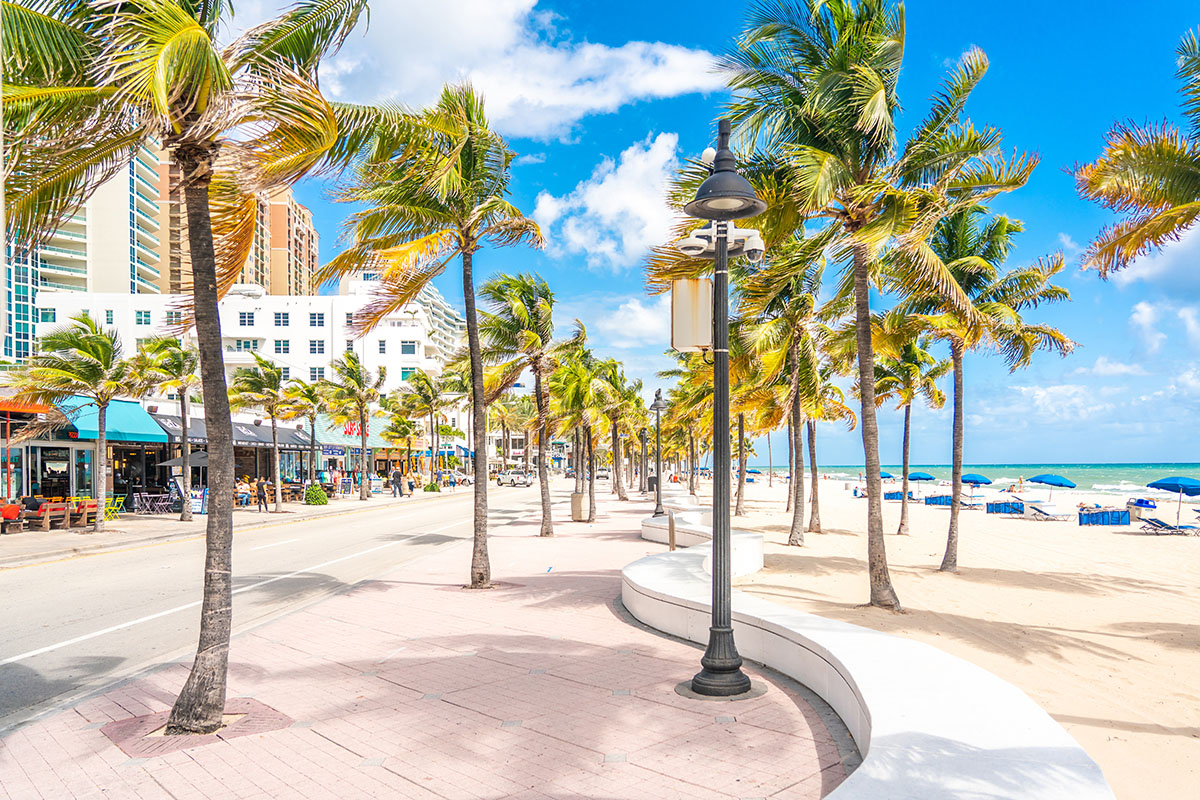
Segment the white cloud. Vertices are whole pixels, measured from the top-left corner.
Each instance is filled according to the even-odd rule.
[[[1058,235],[1058,240],[1063,249],[1066,254],[1071,255],[1077,253],[1081,249],[1077,242],[1068,234],[1064,232],[1060,232]]]
[[[669,294],[644,301],[636,297],[624,301],[615,310],[598,319],[593,326],[602,334],[602,340],[613,347],[624,349],[652,346],[656,349],[664,349],[670,340],[670,322],[671,302]]]
[[[1148,373],[1141,366],[1134,364],[1127,364],[1111,360],[1105,356],[1099,356],[1091,367],[1080,367],[1075,370],[1074,374],[1090,374],[1103,377],[1130,375],[1144,375]]]
[[[516,165],[525,165],[540,164],[545,162],[547,158],[546,153],[533,153],[518,156],[513,163]]]
[[[1032,413],[1041,420],[1074,420],[1091,418],[1113,410],[1113,404],[1096,402],[1094,392],[1091,388],[1076,384],[1062,384],[1049,386],[1017,386],[1012,388],[1024,399],[1024,413]]]
[[[1178,241],[1170,243],[1160,250],[1138,258],[1127,268],[1113,275],[1113,281],[1119,286],[1124,287],[1139,281],[1169,287],[1172,291],[1200,289],[1200,271],[1195,268],[1200,259],[1200,223],[1185,231]]]
[[[1189,342],[1194,346],[1200,346],[1200,310],[1193,306],[1189,306],[1178,309],[1177,315],[1184,325]]]
[[[616,161],[605,158],[587,180],[581,182],[567,195],[556,197],[546,192],[539,194],[533,215],[547,237],[547,248],[551,255],[583,254],[589,266],[621,269],[635,266],[651,247],[668,240],[674,215],[665,202],[668,183],[678,166],[677,150],[678,134],[662,133],[628,147]]]
[[[1133,306],[1129,322],[1140,335],[1146,348],[1151,354],[1158,351],[1168,337],[1156,328],[1161,316],[1160,308],[1154,304],[1142,300]]]
[[[713,72],[714,57],[708,52],[662,42],[630,41],[619,46],[573,41],[555,28],[556,15],[536,8],[538,0],[440,0],[436,2],[390,0],[372,4],[369,27],[355,30],[340,53],[325,62],[321,71],[322,85],[334,98],[359,102],[391,101],[418,107],[434,102],[443,83],[469,79],[486,97],[489,118],[506,135],[540,138],[566,137],[578,121],[590,114],[611,112],[631,102],[721,89],[725,82]],[[259,0],[247,0],[245,12],[240,0],[236,24],[241,30],[266,18],[275,11]]]

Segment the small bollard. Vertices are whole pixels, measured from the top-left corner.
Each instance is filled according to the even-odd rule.
[[[673,510],[668,512],[668,537],[669,551],[674,551],[676,547],[675,512]]]

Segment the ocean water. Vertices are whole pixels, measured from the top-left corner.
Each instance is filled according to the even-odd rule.
[[[1177,495],[1146,488],[1147,483],[1166,477],[1185,476],[1200,479],[1200,463],[1174,463],[1152,462],[1146,463],[1031,464],[964,464],[963,472],[980,474],[993,480],[992,489],[1003,489],[1023,479],[1045,473],[1057,474],[1078,484],[1075,490],[1054,489],[1055,494],[1062,493],[1078,494],[1083,493],[1131,497],[1152,497],[1160,499]],[[857,480],[863,471],[862,465],[819,465],[818,472],[832,479]],[[951,467],[947,465],[911,464],[910,472],[922,471],[933,475],[938,482],[951,480]],[[882,469],[899,477],[901,473],[900,465],[884,465]],[[1025,483],[1027,489],[1048,491],[1049,487]],[[787,474],[787,467],[772,467],[775,474]]]

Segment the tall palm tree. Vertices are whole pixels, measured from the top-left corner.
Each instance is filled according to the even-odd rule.
[[[406,415],[402,407],[392,404],[385,407],[392,412],[387,425],[381,433],[382,438],[394,444],[404,443],[406,448],[405,473],[411,468],[412,456],[412,440],[420,432],[420,426]]]
[[[805,426],[807,435],[811,481],[810,502],[810,517],[807,532],[822,533],[819,503],[819,478],[817,462],[816,435],[818,422],[844,422],[849,430],[853,430],[857,422],[856,416],[851,408],[846,405],[843,390],[833,382],[834,366],[823,360],[816,372],[811,394],[805,398],[803,413],[806,418]],[[803,479],[801,473],[797,479]]]
[[[160,142],[170,154],[174,172],[182,177],[192,278],[192,296],[206,408],[210,494],[200,633],[195,662],[168,719],[167,734],[210,733],[219,728],[224,708],[232,603],[231,563],[234,460],[217,303],[220,293],[234,282],[252,247],[257,207],[255,192],[289,184],[310,173],[342,167],[380,134],[399,135],[403,114],[327,102],[316,80],[321,60],[337,52],[362,15],[368,0],[297,0],[278,16],[247,31],[225,47],[217,44],[218,33],[231,19],[234,3],[217,0],[133,0],[115,3],[44,0],[14,14],[14,3],[4,3],[5,83],[3,96],[6,234],[23,249],[57,229],[72,210],[106,180],[128,166],[139,145]]]
[[[428,419],[430,450],[430,471],[429,482],[436,485],[437,456],[440,448],[437,419],[448,404],[441,381],[423,370],[416,370],[408,378],[397,394],[393,408],[411,417],[423,417]]]
[[[1102,230],[1084,255],[1084,265],[1097,267],[1102,278],[1129,265],[1136,258],[1177,239],[1200,220],[1200,184],[1195,177],[1200,171],[1200,29],[1185,33],[1178,47],[1178,77],[1181,81],[1185,122],[1183,130],[1168,122],[1152,125],[1117,124],[1109,131],[1103,154],[1095,162],[1076,168],[1075,175],[1079,194],[1125,216],[1121,221]]]
[[[251,368],[240,368],[235,371],[229,391],[229,401],[231,409],[238,410],[251,408],[260,410],[270,417],[272,435],[272,480],[274,487],[275,513],[282,513],[282,498],[278,420],[285,417],[291,410],[289,387],[283,377],[282,367],[256,353],[251,353],[257,365]]]
[[[640,399],[641,385],[639,381],[634,388],[626,378],[620,364],[614,359],[607,359],[596,366],[600,383],[600,391],[598,399],[604,414],[608,421],[611,444],[612,467],[611,476],[613,491],[622,502],[629,499],[622,480],[620,459],[622,424],[632,404]]]
[[[562,348],[554,343],[553,307],[555,298],[547,283],[541,277],[526,273],[513,276],[505,275],[488,280],[479,290],[489,309],[480,315],[480,333],[482,344],[482,358],[487,363],[503,365],[506,385],[511,386],[527,368],[532,374],[537,415],[537,466],[542,509],[540,536],[553,536],[553,527],[546,455],[549,445],[549,401],[547,379],[554,368]]]
[[[377,375],[373,375],[363,364],[358,354],[354,352],[346,352],[330,366],[334,377],[320,381],[320,389],[335,423],[353,422],[358,426],[361,443],[362,472],[360,486],[360,500],[364,501],[370,497],[368,453],[369,419],[375,412],[373,407],[380,402],[382,388],[386,377],[386,368],[381,366]]]
[[[899,346],[899,357],[877,357],[875,373],[877,403],[882,404],[889,400],[895,400],[898,408],[903,408],[901,515],[897,534],[908,534],[908,506],[910,439],[912,404],[920,396],[930,408],[942,408],[946,399],[936,383],[950,371],[952,363],[949,359],[938,360],[927,351],[932,341],[928,336],[908,339]]]
[[[308,483],[316,484],[317,448],[317,425],[318,415],[325,406],[325,398],[318,383],[307,383],[299,379],[293,379],[285,386],[286,406],[281,415],[282,419],[304,418],[308,423],[310,438],[310,455],[308,467]]]
[[[580,435],[582,462],[581,470],[586,468],[589,499],[588,523],[596,520],[595,495],[596,472],[595,449],[598,444],[599,432],[604,424],[604,394],[607,388],[596,359],[589,350],[581,348],[563,359],[560,365],[550,377],[551,398],[557,405],[554,416],[560,420],[564,430],[577,430]]]
[[[183,346],[176,337],[155,337],[143,343],[138,356],[145,361],[139,372],[156,390],[178,394],[180,403],[182,467],[186,490],[181,505],[181,521],[192,521],[190,497],[191,483],[191,447],[188,433],[191,395],[200,389],[200,365],[198,352],[192,348]]]
[[[877,0],[782,0],[753,7],[738,47],[721,61],[736,96],[729,109],[743,140],[771,153],[783,153],[794,170],[794,186],[803,217],[827,222],[812,238],[841,262],[841,290],[852,300],[859,337],[857,366],[862,389],[861,424],[868,494],[868,563],[871,605],[897,609],[901,606],[890,580],[883,534],[877,423],[875,410],[869,288],[880,255],[885,248],[906,268],[909,290],[941,293],[959,308],[967,309],[966,298],[926,241],[940,219],[958,209],[1025,184],[1037,160],[1021,156],[1007,161],[999,150],[1001,135],[995,128],[977,128],[962,116],[970,92],[986,72],[987,58],[977,49],[968,50],[933,101],[931,113],[912,133],[903,148],[897,148],[895,116],[899,106],[897,88],[904,48],[904,7]]]
[[[543,240],[538,226],[507,200],[514,154],[487,121],[482,97],[467,84],[445,87],[436,105],[418,115],[413,122],[414,140],[362,165],[354,182],[342,192],[339,199],[367,206],[348,218],[354,244],[322,268],[317,281],[371,267],[380,269],[379,296],[358,315],[364,328],[374,327],[385,315],[407,303],[455,258],[461,259],[471,377],[474,448],[478,454],[486,449],[484,377],[473,274],[475,255],[486,242],[500,247],[528,243],[541,247]],[[470,577],[471,588],[488,588],[491,574],[487,550],[487,474],[484,459],[476,459],[474,479],[474,541]]]
[[[39,350],[24,363],[9,370],[4,376],[7,384],[15,389],[15,402],[53,405],[75,397],[87,399],[66,414],[68,419],[80,409],[91,406],[97,408],[97,437],[94,484],[96,498],[103,503],[107,493],[107,448],[106,425],[108,407],[114,399],[137,393],[140,379],[133,374],[130,361],[122,357],[122,345],[116,330],[105,330],[85,312],[71,318],[72,325],[54,330],[39,338]],[[97,513],[92,532],[104,531],[104,513]]]
[[[1072,351],[1075,343],[1051,325],[1026,323],[1020,313],[1040,305],[1069,299],[1069,291],[1050,282],[1065,267],[1061,253],[1004,273],[1000,269],[1011,250],[1014,234],[1022,229],[1020,223],[1003,216],[986,219],[986,208],[974,205],[943,220],[929,243],[939,259],[946,264],[970,304],[965,310],[939,294],[915,295],[896,308],[895,314],[921,314],[932,335],[949,342],[953,372],[952,504],[946,551],[940,569],[956,573],[964,430],[963,362],[966,351],[984,347],[997,348],[1012,371],[1027,366],[1038,349],[1054,350],[1064,356]],[[896,282],[895,274],[884,276],[887,281]]]

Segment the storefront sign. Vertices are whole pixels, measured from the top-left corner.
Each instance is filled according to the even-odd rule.
[[[329,456],[340,457],[345,456],[345,448],[337,446],[323,445],[322,448],[322,455]]]

